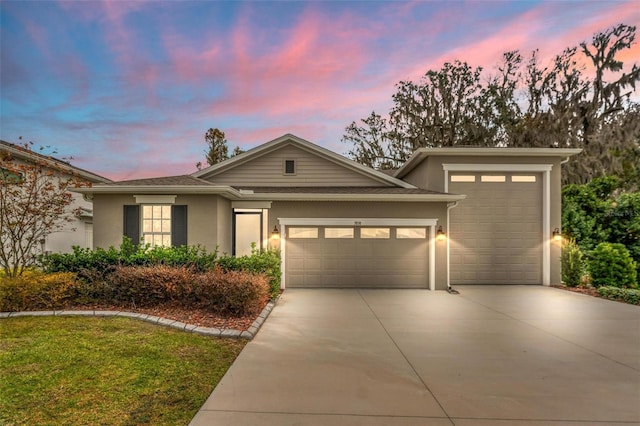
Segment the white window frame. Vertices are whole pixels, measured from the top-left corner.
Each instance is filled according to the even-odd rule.
[[[152,247],[162,246],[163,247],[171,247],[171,242],[172,234],[171,230],[173,217],[172,217],[171,204],[141,204],[142,211],[141,218],[141,236],[144,244],[148,244]],[[160,230],[162,231],[154,231],[153,229],[155,221],[160,221],[161,229],[163,228],[165,223],[168,223],[168,231]],[[155,236],[161,236],[164,241],[166,236],[169,240],[167,245],[163,241],[160,245],[154,242]],[[148,232],[145,229],[145,221],[149,221],[151,225],[152,230]],[[154,212],[154,207],[160,207],[160,217],[155,217]],[[145,208],[151,208],[151,216],[149,219],[145,214]],[[167,208],[169,213],[168,220],[164,215],[164,209]],[[147,242],[147,236],[151,236],[151,242]]]

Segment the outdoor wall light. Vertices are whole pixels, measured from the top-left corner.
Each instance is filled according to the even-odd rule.
[[[271,234],[271,238],[275,240],[281,239],[280,238],[280,233],[277,227],[278,226],[274,226],[274,228]]]
[[[552,233],[554,241],[561,241],[562,239],[562,234],[557,226],[553,231]]]
[[[445,241],[446,235],[442,227],[443,226],[439,226],[436,233],[436,239],[439,241],[443,241],[444,239]]]

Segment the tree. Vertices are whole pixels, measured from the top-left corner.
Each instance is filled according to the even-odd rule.
[[[393,106],[386,117],[374,111],[369,117],[347,127],[342,141],[353,145],[349,153],[353,159],[373,167],[402,164],[418,147],[466,146],[511,147],[543,147],[582,148],[584,153],[563,167],[563,182],[568,183],[584,183],[595,177],[613,173],[629,178],[637,185],[640,160],[640,106],[630,98],[640,80],[640,69],[635,63],[627,73],[619,56],[635,42],[635,27],[621,24],[606,31],[595,34],[592,41],[565,49],[544,67],[540,62],[536,49],[526,61],[518,51],[506,52],[493,74],[482,80],[482,68],[472,68],[465,62],[445,63],[440,70],[428,70],[419,82],[400,81],[393,97]]]
[[[217,128],[209,128],[205,134],[204,138],[208,148],[205,152],[207,165],[211,166],[226,160],[236,155],[242,154],[244,151],[238,146],[235,147],[230,156],[227,144],[226,136],[224,132]],[[198,162],[196,166],[198,170],[202,169],[202,163]]]
[[[21,275],[27,268],[36,262],[38,249],[48,235],[64,228],[80,212],[71,208],[73,198],[68,189],[88,185],[76,177],[70,174],[55,162],[46,161],[47,157],[34,155],[31,162],[14,159],[7,151],[0,151],[0,225],[0,263],[5,275],[13,277]],[[32,152],[32,144],[29,143],[21,146],[27,154]]]
[[[209,128],[205,134],[204,139],[208,146],[208,151],[206,151],[206,160],[208,165],[213,165],[223,161],[229,158],[227,143],[225,133],[217,128]]]

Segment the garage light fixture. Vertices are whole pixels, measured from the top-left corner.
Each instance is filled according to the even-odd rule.
[[[556,227],[553,231],[552,236],[553,234],[553,239],[558,242],[562,240],[562,234],[559,229],[559,228]]]
[[[271,238],[275,240],[281,239],[280,238],[280,233],[276,225],[273,230],[271,234]]]
[[[443,241],[444,239],[445,241],[446,235],[442,227],[443,226],[439,226],[436,233],[436,239],[439,241]]]

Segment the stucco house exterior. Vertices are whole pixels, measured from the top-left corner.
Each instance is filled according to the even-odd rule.
[[[445,289],[454,284],[528,284],[547,285],[560,283],[560,245],[552,236],[561,226],[561,165],[580,151],[575,149],[465,148],[420,149],[399,169],[391,175],[374,170],[291,134],[287,134],[226,161],[188,175],[105,183],[76,190],[94,200],[94,247],[119,246],[123,235],[152,244],[197,245],[235,255],[248,254],[253,242],[259,248],[276,248],[281,250],[284,287],[349,287]]]
[[[70,211],[81,211],[71,222],[65,224],[64,228],[47,236],[40,248],[40,251],[60,253],[71,252],[74,245],[90,249],[93,245],[93,204],[80,194],[72,192],[73,200],[68,207]],[[65,161],[33,151],[12,143],[0,140],[0,154],[9,155],[13,164],[37,164],[56,172],[50,179],[58,179],[57,175],[65,179],[73,176],[90,184],[104,184],[111,183],[111,180],[86,170],[76,167]],[[13,175],[12,171],[8,170],[3,172]],[[20,179],[17,174],[11,178]]]

